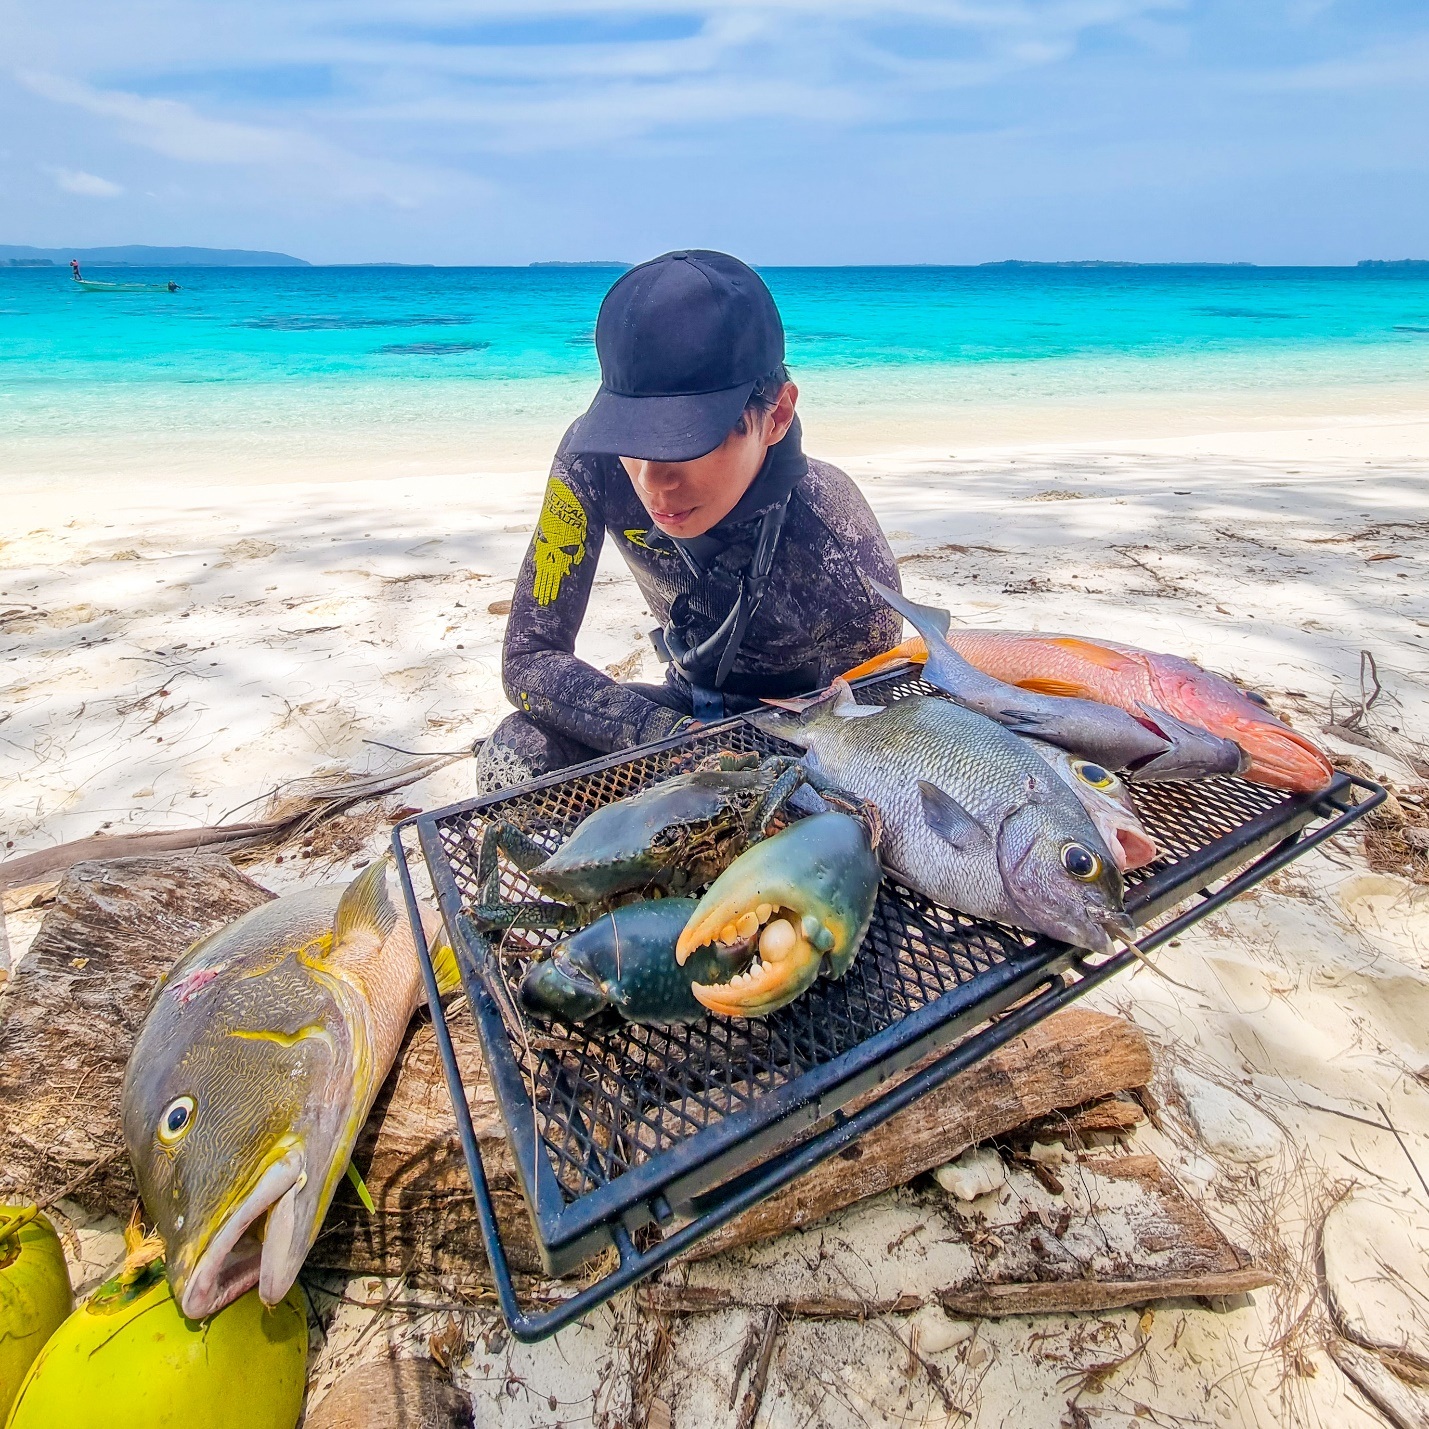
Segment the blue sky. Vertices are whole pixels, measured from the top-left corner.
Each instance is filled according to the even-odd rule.
[[[595,3],[584,0],[234,0],[9,2],[0,83],[0,242],[87,245],[126,242],[277,248],[317,261],[489,263],[643,257],[677,245],[725,247],[759,263],[977,262],[1011,257],[1343,263],[1366,257],[1429,256],[1429,5],[1419,0],[768,0],[757,3]]]

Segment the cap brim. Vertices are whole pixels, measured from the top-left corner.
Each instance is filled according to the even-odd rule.
[[[691,460],[709,453],[721,444],[736,425],[755,386],[753,381],[730,388],[708,393],[631,397],[614,393],[602,386],[586,413],[579,420],[573,436],[573,447],[576,451],[626,456],[646,460],[677,462]]]

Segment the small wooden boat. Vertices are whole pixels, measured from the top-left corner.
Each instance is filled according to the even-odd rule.
[[[74,278],[73,281],[82,289],[88,291],[119,292],[178,292],[179,285],[171,281],[163,284],[110,282]]]

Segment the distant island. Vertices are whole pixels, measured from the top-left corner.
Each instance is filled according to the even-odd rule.
[[[1071,260],[1049,261],[1007,259],[984,262],[976,266],[983,267],[1025,268],[1094,269],[1114,268],[1119,269],[1152,267],[1157,268],[1210,267],[1225,268],[1253,268],[1260,265],[1247,262],[1141,262],[1118,260]]]
[[[1362,269],[1371,269],[1412,270],[1416,271],[1429,270],[1429,259],[1411,259],[1381,260],[1360,260],[1356,266]]]
[[[131,267],[154,268],[188,267],[312,267],[306,260],[282,253],[265,251],[134,245],[93,248],[43,248],[18,245],[0,245],[0,265],[11,267],[65,266],[74,257],[85,267]]]

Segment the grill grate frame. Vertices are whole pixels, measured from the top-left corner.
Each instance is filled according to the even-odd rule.
[[[511,932],[491,951],[463,916],[477,900],[476,854],[488,819],[507,819],[553,850],[594,809],[689,768],[714,751],[798,753],[792,747],[739,719],[413,819],[438,897],[458,947],[470,1000],[547,1267],[557,1274],[649,1221],[668,1222],[672,1214],[699,1215],[711,1201],[710,1188],[753,1166],[849,1099],[1030,995],[1049,995],[1092,969],[1076,951],[1044,938],[967,917],[936,905],[886,876],[865,944],[843,980],[821,980],[799,1001],[762,1021],[746,1023],[711,1016],[690,1026],[646,1028],[622,1023],[568,1025],[527,1018],[514,993],[531,959],[560,935],[532,930]],[[1351,781],[1341,778],[1327,796],[1294,796],[1229,777],[1182,785],[1132,786],[1137,810],[1163,852],[1155,864],[1127,876],[1127,911],[1143,926],[1322,819],[1355,817],[1370,805],[1345,800]],[[939,693],[906,670],[863,684],[859,699],[885,705],[908,695]],[[541,896],[503,856],[502,897],[537,902]],[[458,1077],[450,1089],[465,1102]]]

